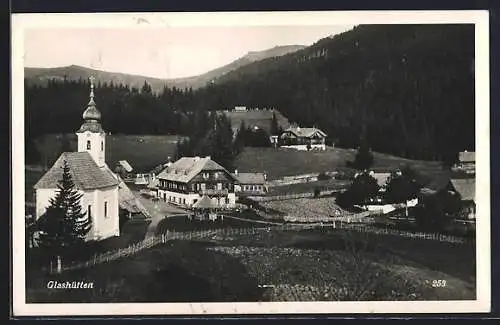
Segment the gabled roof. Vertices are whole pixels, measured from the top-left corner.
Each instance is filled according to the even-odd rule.
[[[475,162],[475,152],[464,151],[459,153],[459,161],[463,163],[464,162]]]
[[[171,165],[163,170],[158,176],[159,179],[161,179],[179,182],[187,183],[202,171],[223,171],[232,176],[225,168],[214,161],[209,157],[182,157]]]
[[[283,131],[286,132],[290,132],[297,136],[298,137],[311,137],[315,134],[317,133],[322,136],[324,137],[328,136],[323,131],[317,128],[308,128],[294,127],[290,127]]]
[[[84,190],[89,190],[117,186],[119,182],[116,177],[107,167],[107,166],[100,168],[88,152],[64,152],[60,156],[54,164],[42,177],[34,186],[35,189],[56,189],[58,183],[62,178],[64,161],[68,162],[73,181],[77,189]]]
[[[374,172],[369,175],[376,179],[378,186],[382,187],[386,185],[390,176],[391,176],[391,173],[384,173]]]
[[[451,179],[451,182],[454,188],[460,195],[462,200],[465,201],[475,201],[475,179],[473,178],[464,178],[460,179]]]
[[[125,169],[125,171],[130,172],[133,170],[132,166],[127,162],[129,161],[124,160],[120,160],[118,163],[119,165]]]
[[[236,174],[232,174],[237,179],[239,183],[244,184],[263,184],[266,182],[266,178],[264,173],[240,173]]]
[[[201,199],[194,204],[193,203],[193,208],[198,209],[213,209],[218,208],[218,205],[209,198],[208,196],[204,195]]]
[[[151,217],[148,210],[144,206],[140,201],[133,193],[123,180],[117,176],[119,179],[118,191],[119,203],[119,207],[132,213],[141,213],[147,217]]]

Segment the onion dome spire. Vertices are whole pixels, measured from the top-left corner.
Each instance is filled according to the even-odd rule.
[[[100,124],[101,114],[97,108],[94,99],[94,83],[95,77],[91,75],[90,80],[90,99],[87,105],[87,109],[83,113],[82,117],[83,117],[84,122],[78,132],[82,132],[89,131],[93,132],[100,133],[104,132]]]

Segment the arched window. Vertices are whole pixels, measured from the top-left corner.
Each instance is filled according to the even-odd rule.
[[[101,141],[101,151],[105,150],[104,149],[104,143],[105,142]]]
[[[90,150],[91,148],[91,141],[89,140],[87,140],[87,150]]]

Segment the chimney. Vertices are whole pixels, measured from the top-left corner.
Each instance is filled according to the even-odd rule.
[[[206,156],[205,158],[209,160],[211,159],[211,156]]]
[[[267,174],[268,173],[264,172],[264,180],[267,181]]]
[[[238,171],[236,168],[234,171],[234,175],[238,175]]]

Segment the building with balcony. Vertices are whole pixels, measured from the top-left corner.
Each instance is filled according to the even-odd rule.
[[[183,157],[176,161],[166,168],[157,176],[158,182],[158,197],[164,201],[177,205],[189,208],[193,207],[202,197],[207,196],[217,207],[230,209],[235,207],[236,200],[235,191],[235,184],[238,180],[223,167],[209,157]]]
[[[322,130],[315,128],[302,128],[297,126],[295,127],[291,127],[285,130],[280,136],[278,141],[280,147],[289,148],[306,151],[313,150],[326,150],[326,144],[325,144],[327,135]]]

